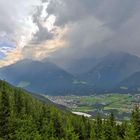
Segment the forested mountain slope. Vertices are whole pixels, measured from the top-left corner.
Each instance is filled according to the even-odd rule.
[[[21,87],[29,91],[36,93],[49,94],[53,95],[54,93],[57,94],[69,92],[74,89],[74,85],[75,86],[73,83],[74,79],[74,76],[70,74],[56,65],[50,62],[43,62],[31,60],[26,59],[28,60],[23,60],[9,66],[8,66],[1,68],[0,69],[0,78],[5,80],[16,86]]]
[[[58,109],[52,105],[44,103],[23,91],[21,89],[15,88],[3,81],[0,81],[0,140],[140,140],[140,112],[138,108],[132,113],[132,117],[131,122],[125,122],[121,124],[116,123],[115,118],[113,114],[109,115],[106,120],[102,120],[99,114],[95,120],[90,119],[74,115],[68,112],[63,111]]]

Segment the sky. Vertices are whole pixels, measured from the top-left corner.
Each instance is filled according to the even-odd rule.
[[[0,67],[2,67],[16,62],[17,61],[27,58],[38,60],[41,60],[45,58],[51,59],[58,63],[62,65],[69,63],[71,63],[76,60],[91,57],[98,57],[106,54],[113,51],[122,51],[131,53],[140,56],[140,1],[138,0],[23,0],[0,0]]]

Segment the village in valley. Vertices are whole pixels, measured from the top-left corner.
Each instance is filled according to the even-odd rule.
[[[106,118],[110,112],[112,112],[116,115],[116,119],[120,121],[122,120],[126,120],[130,119],[130,115],[133,109],[137,106],[140,108],[140,94],[113,94],[114,93],[110,94],[95,95],[87,96],[78,96],[74,95],[64,96],[44,96],[49,99],[55,103],[63,105],[70,109],[73,112],[78,112],[79,114],[84,113],[88,114],[88,115],[93,117],[94,118],[99,112],[102,116],[102,117]]]

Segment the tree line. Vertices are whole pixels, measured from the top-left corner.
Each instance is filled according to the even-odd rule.
[[[0,140],[140,140],[140,111],[137,106],[132,113],[130,121],[125,121],[121,123],[116,123],[115,116],[111,113],[108,118],[103,120],[99,114],[97,116],[95,120],[81,116],[77,116],[69,112],[61,111],[52,105],[48,104],[45,104],[28,94],[24,91],[18,88],[15,88],[11,86],[4,81],[0,81]]]

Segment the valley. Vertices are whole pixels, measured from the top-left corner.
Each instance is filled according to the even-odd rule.
[[[103,118],[106,118],[110,112],[113,112],[115,115],[117,120],[121,121],[122,120],[129,120],[130,116],[131,113],[135,106],[140,106],[140,94],[133,94],[135,95],[127,94],[116,94],[111,93],[111,94],[94,95],[88,96],[77,96],[73,95],[69,96],[46,96],[45,94],[45,97],[58,104],[59,104],[63,105],[67,107],[73,112],[77,112],[86,113],[90,115],[94,118],[99,113],[101,114]]]
[[[0,140],[140,140],[140,13],[140,0],[24,0],[0,0]]]

